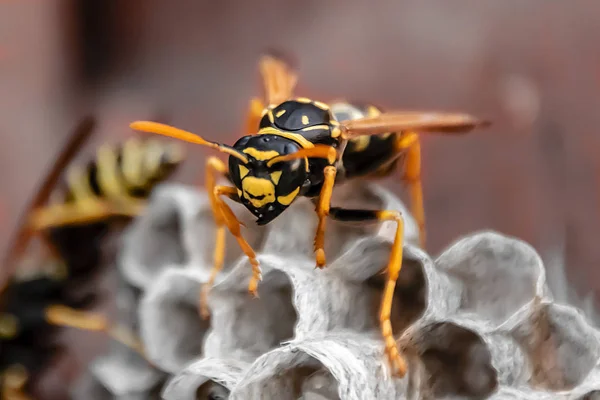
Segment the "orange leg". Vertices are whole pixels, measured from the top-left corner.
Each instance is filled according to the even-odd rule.
[[[329,214],[332,192],[335,180],[336,172],[336,168],[332,166],[327,166],[324,170],[325,179],[322,187],[316,209],[319,221],[314,241],[314,249],[316,256],[316,268],[324,268],[326,264],[326,258],[324,250],[324,238],[326,223],[326,219]]]
[[[254,297],[258,297],[257,290],[258,282],[262,279],[260,266],[254,251],[247,241],[242,236],[240,226],[243,225],[237,218],[231,209],[223,200],[220,196],[224,195],[234,200],[239,200],[237,192],[237,188],[233,187],[220,186],[216,186],[214,192],[221,214],[228,229],[236,239],[240,247],[251,263],[252,269],[252,276],[248,286],[248,290]]]
[[[211,157],[207,160],[205,178],[205,187],[209,198],[212,211],[216,226],[215,241],[215,246],[213,254],[213,265],[208,282],[203,285],[200,292],[199,306],[201,316],[204,320],[210,316],[207,304],[208,296],[211,289],[218,274],[223,267],[225,250],[225,221],[221,211],[220,203],[215,193],[217,174],[225,175],[227,172],[227,167],[223,161],[215,157]]]
[[[401,139],[398,148],[399,152],[407,147],[401,147],[408,145],[407,155],[404,166],[404,173],[402,177],[403,181],[408,184],[411,201],[411,212],[415,218],[419,228],[419,232],[420,246],[425,250],[426,240],[425,215],[423,203],[423,197],[421,175],[421,157],[420,142],[418,136],[412,132],[407,135],[413,136],[411,140]]]
[[[392,369],[393,374],[401,377],[405,375],[407,369],[405,360],[401,355],[397,346],[393,333],[390,319],[393,300],[394,289],[401,269],[403,252],[404,228],[404,221],[400,212],[396,211],[352,210],[335,207],[330,207],[330,217],[340,221],[347,221],[370,222],[391,220],[397,222],[397,227],[387,269],[387,280],[382,298],[379,318],[382,335],[385,342],[385,353]]]

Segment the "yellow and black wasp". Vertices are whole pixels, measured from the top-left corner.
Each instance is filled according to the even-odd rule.
[[[140,212],[148,195],[155,184],[167,178],[183,159],[182,147],[173,144],[131,138],[119,147],[102,146],[98,151],[96,159],[84,167],[74,166],[67,175],[67,186],[63,189],[61,202],[46,204],[63,171],[90,136],[96,121],[90,117],[81,122],[52,168],[34,199],[26,210],[24,220],[4,264],[6,268],[15,269],[3,287],[0,297],[0,342],[1,400],[26,399],[36,379],[61,348],[56,342],[59,327],[74,327],[79,329],[106,332],[116,339],[141,352],[141,346],[133,335],[111,325],[104,317],[87,311],[97,296],[93,287],[84,291],[101,265],[100,240],[115,217],[134,217]],[[31,257],[31,247],[36,238],[41,247],[36,255]]]
[[[453,133],[466,132],[488,123],[466,114],[427,112],[394,112],[384,113],[374,107],[341,102],[329,105],[323,102],[292,96],[297,80],[296,73],[282,58],[270,54],[262,57],[260,64],[267,104],[255,99],[251,103],[249,121],[258,121],[254,132],[242,137],[233,146],[207,141],[195,134],[166,125],[147,121],[136,121],[131,124],[132,129],[164,135],[213,148],[230,156],[228,165],[214,157],[208,158],[205,182],[210,198],[217,227],[213,277],[223,264],[225,225],[235,237],[250,261],[253,271],[248,290],[255,295],[261,274],[255,253],[241,235],[240,223],[224,200],[223,196],[242,204],[255,216],[259,225],[267,224],[279,215],[299,197],[310,197],[316,205],[318,225],[314,243],[317,267],[323,268],[327,262],[323,248],[327,217],[342,221],[356,221],[373,222],[391,220],[398,224],[387,270],[388,277],[381,305],[380,324],[386,347],[386,354],[396,375],[404,376],[407,366],[399,352],[392,333],[390,318],[393,292],[401,268],[403,244],[403,220],[400,212],[387,210],[353,210],[330,206],[333,185],[352,179],[384,176],[390,174],[401,159],[404,169],[402,179],[411,186],[412,208],[421,229],[422,244],[425,237],[420,175],[420,152],[418,131],[428,132],[433,131]],[[232,183],[232,187],[216,185],[216,174],[226,175]],[[203,303],[207,294],[204,289]]]

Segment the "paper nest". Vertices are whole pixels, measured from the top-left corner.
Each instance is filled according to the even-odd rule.
[[[435,261],[417,246],[417,226],[402,202],[376,184],[345,185],[334,194],[333,204],[345,207],[400,210],[406,219],[403,265],[395,293],[392,322],[399,345],[408,362],[410,372],[402,379],[389,377],[377,317],[395,224],[348,225],[329,220],[326,236],[327,269],[314,269],[313,238],[317,221],[312,202],[300,200],[269,225],[259,228],[241,206],[233,205],[234,212],[247,225],[242,233],[257,253],[263,271],[258,300],[246,293],[251,266],[229,233],[225,265],[209,298],[210,320],[200,319],[197,306],[200,285],[207,281],[212,263],[215,229],[206,193],[184,185],[164,184],[155,189],[146,213],[131,224],[124,237],[118,265],[124,279],[121,321],[140,333],[155,368],[120,346],[91,366],[92,375],[106,393],[98,398],[145,399],[162,397],[167,400],[218,399],[344,400],[435,399],[600,399],[600,331],[574,306],[559,304],[547,286],[544,265],[534,249],[520,240],[492,232],[477,232],[452,243]]]

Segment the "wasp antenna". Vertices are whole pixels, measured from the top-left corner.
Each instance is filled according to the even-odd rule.
[[[337,157],[337,152],[335,148],[331,146],[321,145],[316,145],[311,148],[303,148],[296,152],[284,155],[278,156],[273,158],[267,162],[267,166],[270,167],[276,163],[302,158],[322,158],[327,159],[330,164],[334,163]]]
[[[238,151],[226,145],[215,142],[208,141],[193,133],[161,123],[146,121],[136,121],[130,124],[130,128],[135,130],[157,134],[178,139],[184,141],[209,147],[221,152],[226,153],[239,159],[246,165],[248,162],[248,158]]]

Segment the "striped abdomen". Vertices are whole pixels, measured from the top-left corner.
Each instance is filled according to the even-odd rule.
[[[70,170],[67,177],[66,201],[79,201],[92,197],[115,198],[126,196],[141,198],[148,196],[155,184],[165,179],[183,159],[183,152],[178,143],[165,143],[154,139],[146,140],[131,138],[118,147],[104,145],[98,149],[95,159],[85,167],[75,167]]]

